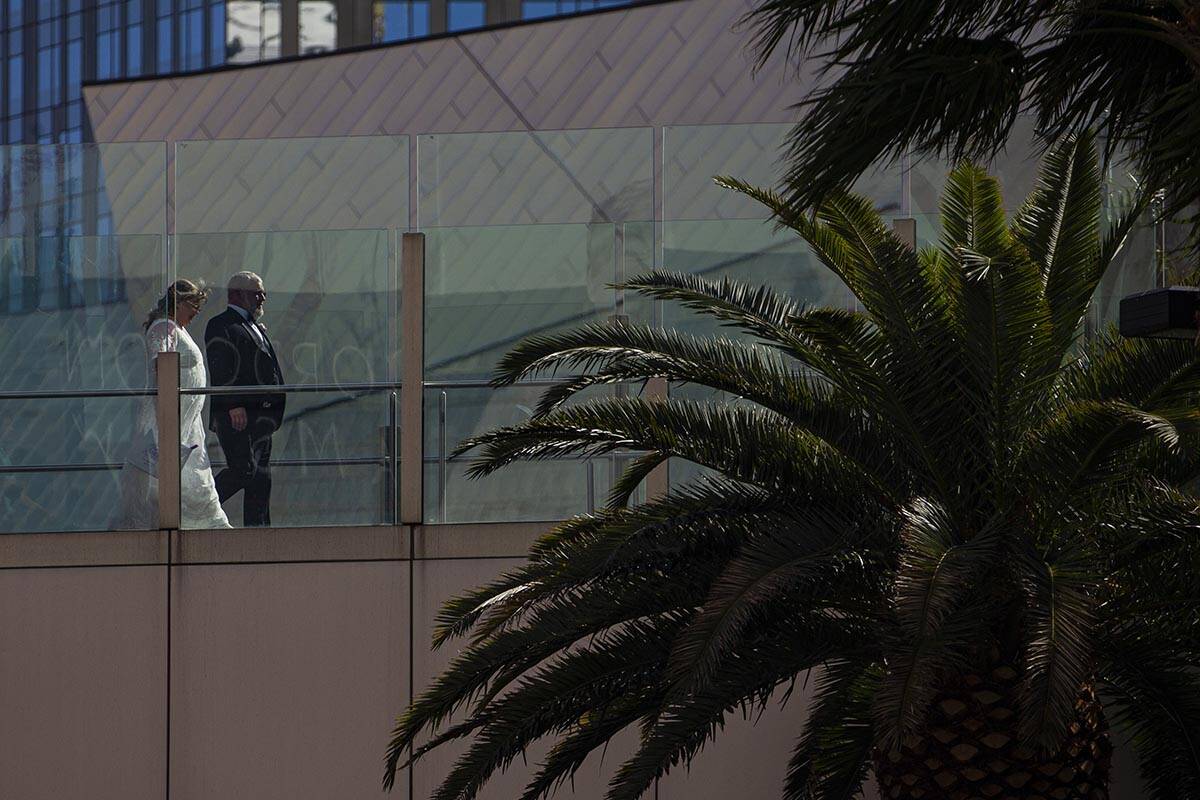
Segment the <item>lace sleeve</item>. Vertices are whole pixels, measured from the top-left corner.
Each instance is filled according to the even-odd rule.
[[[175,322],[169,319],[162,319],[154,323],[146,333],[148,354],[153,358],[157,353],[166,352],[173,352],[177,351],[178,338],[177,333],[178,328]]]

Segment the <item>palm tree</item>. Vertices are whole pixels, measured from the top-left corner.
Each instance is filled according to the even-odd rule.
[[[810,207],[836,187],[845,186],[878,159],[892,160],[907,152],[945,156],[951,161],[991,158],[1005,146],[1019,114],[1032,115],[1047,142],[1092,128],[1106,134],[1108,155],[1124,152],[1148,187],[1169,191],[1162,213],[1191,221],[1195,244],[1200,247],[1200,217],[1190,205],[1200,201],[1200,84],[1200,5],[1192,0],[1002,0],[853,0],[762,0],[744,20],[753,30],[760,65],[779,52],[794,60],[816,55],[828,64],[827,79],[796,107],[805,113],[793,132],[788,149],[790,167],[785,183],[789,200]]]
[[[567,521],[535,545],[527,565],[443,608],[434,645],[468,637],[450,666],[399,719],[388,753],[386,785],[400,766],[453,739],[471,742],[434,797],[472,798],[488,778],[544,736],[556,741],[523,797],[541,798],[626,727],[640,730],[640,745],[609,784],[612,800],[634,800],[671,767],[690,761],[735,709],[768,704],[811,671],[816,688],[781,794],[790,800],[852,797],[873,769],[885,798],[1108,798],[1111,725],[1130,735],[1153,798],[1200,797],[1200,612],[1194,577],[1200,564],[1200,508],[1182,489],[1200,470],[1200,363],[1191,342],[1078,338],[1089,300],[1138,213],[1134,208],[1101,231],[1100,189],[1094,141],[1084,136],[1067,140],[1046,157],[1036,191],[1007,225],[997,181],[968,163],[952,171],[944,192],[941,245],[913,252],[892,234],[865,198],[836,193],[810,217],[769,191],[723,182],[762,201],[855,294],[861,311],[804,306],[764,288],[656,271],[628,284],[651,298],[681,303],[742,333],[739,338],[694,336],[624,322],[527,339],[502,360],[497,385],[558,371],[566,376],[545,392],[533,420],[465,442],[459,451],[480,447],[473,474],[483,476],[519,460],[638,451],[603,511]],[[736,404],[620,397],[578,401],[580,391],[653,378],[708,387],[738,398]],[[631,506],[635,486],[670,457],[707,468],[693,483]]]

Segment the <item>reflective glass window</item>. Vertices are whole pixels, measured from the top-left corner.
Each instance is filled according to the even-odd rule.
[[[281,51],[281,11],[279,1],[266,0],[262,5],[261,25],[262,39],[261,58],[265,60],[278,58]]]
[[[67,52],[67,92],[70,97],[78,97],[81,91],[82,75],[82,44],[80,40],[74,40],[68,43]]]
[[[58,39],[57,35],[58,29],[56,22],[43,22],[38,25],[38,47],[47,47],[55,43]]]
[[[120,65],[121,45],[119,32],[115,31],[97,33],[97,54],[96,77],[102,80],[120,76]]]
[[[628,5],[631,0],[524,0],[521,4],[521,12],[522,18],[529,19],[550,17],[604,8]]]
[[[179,39],[180,69],[187,70],[200,69],[204,66],[203,9],[195,9],[186,11],[179,15],[179,24],[178,31]]]
[[[299,7],[299,51],[302,55],[333,51],[337,45],[337,17],[336,4],[330,0],[301,0]]]
[[[157,71],[163,73],[172,71],[172,49],[173,21],[171,17],[167,17],[158,19],[157,63]]]
[[[485,2],[481,0],[450,0],[447,4],[447,30],[452,31],[482,27],[485,23]]]
[[[226,24],[227,60],[231,63],[248,63],[258,60],[262,37],[261,18],[261,3],[256,1],[234,0],[226,4]]]
[[[225,13],[225,6],[223,2],[215,2],[210,9],[210,43],[209,64],[218,65],[225,63],[226,50],[225,33],[226,20]]]
[[[10,86],[8,113],[13,116],[21,113],[23,96],[23,64],[20,56],[10,58],[8,67],[9,73],[9,88]]]
[[[376,0],[373,7],[373,41],[378,42],[400,41],[429,34],[429,0]]]
[[[140,75],[142,71],[142,26],[138,24],[133,24],[128,27],[127,36],[127,63],[126,73],[130,76]]]
[[[272,0],[261,2],[257,0],[234,0],[226,4],[226,22],[227,62],[232,63],[249,63],[276,58],[280,55],[281,39],[280,3]]]
[[[38,51],[38,106],[44,107],[55,103],[55,88],[57,81],[57,74],[58,54],[56,49],[51,48]]]

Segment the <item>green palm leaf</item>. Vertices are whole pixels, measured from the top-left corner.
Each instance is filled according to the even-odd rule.
[[[1195,794],[1200,701],[1194,664],[1200,663],[1200,502],[1200,359],[1192,342],[1125,342],[1112,331],[1078,342],[1086,304],[1144,202],[1144,195],[1100,234],[1096,147],[1087,135],[1067,139],[1047,156],[1037,189],[1010,223],[995,179],[967,162],[951,172],[943,201],[943,242],[915,254],[897,241],[867,201],[831,186],[816,208],[730,179],[721,182],[763,202],[780,226],[795,231],[859,300],[859,311],[806,307],[769,289],[661,271],[630,280],[627,289],[690,308],[730,328],[730,335],[702,337],[621,322],[532,337],[504,358],[496,385],[553,376],[533,419],[461,442],[454,457],[474,451],[470,475],[482,478],[523,460],[620,454],[627,464],[603,510],[564,522],[533,545],[528,563],[448,603],[437,617],[434,646],[462,640],[455,658],[398,719],[387,753],[386,786],[399,768],[455,742],[466,747],[435,796],[464,800],[533,746],[552,743],[523,797],[545,797],[616,736],[637,731],[638,745],[608,786],[611,800],[636,800],[657,778],[695,759],[734,713],[754,714],[791,696],[797,681],[815,680],[817,691],[791,761],[783,796],[807,800],[854,797],[871,766],[888,797],[951,778],[973,751],[1057,781],[1072,753],[1101,754],[1077,775],[1095,789],[1107,779],[1106,719],[1131,737],[1155,799]],[[866,3],[846,33],[852,37],[924,20],[948,36],[984,7],[972,1],[958,6]],[[639,502],[637,488],[670,458],[698,464],[702,476]],[[845,4],[820,0],[770,0],[780,19],[842,20]],[[650,380],[709,388],[711,400],[626,396],[585,399],[599,390],[633,395]],[[883,42],[879,65],[903,66],[902,86],[940,53],[946,66],[960,63],[937,39],[914,61],[898,61]],[[1006,2],[986,8],[1015,37],[1025,30],[1028,4]],[[977,42],[961,49],[1003,61],[1008,42]],[[964,744],[943,759],[920,755],[947,735]],[[814,117],[814,130],[851,111],[834,106]],[[995,713],[953,711],[996,698]],[[951,75],[931,95],[962,84]]]

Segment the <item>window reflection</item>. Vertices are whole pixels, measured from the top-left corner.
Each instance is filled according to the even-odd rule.
[[[181,4],[183,9],[179,15],[178,34],[179,38],[178,47],[180,69],[184,70],[201,69],[204,65],[204,12],[201,0],[182,0]]]
[[[299,52],[303,55],[333,51],[337,44],[337,15],[335,3],[330,0],[301,0],[299,7]]]
[[[428,35],[430,31],[429,16],[429,0],[375,0],[373,7],[373,42],[400,41],[415,37]]]
[[[521,4],[521,14],[523,19],[530,19],[550,17],[598,9],[628,5],[631,0],[524,0]]]
[[[226,4],[226,51],[228,63],[252,63],[257,61],[279,58],[281,42],[281,25],[280,2],[273,0],[232,0]]]
[[[486,17],[486,5],[484,0],[449,0],[447,4],[447,29],[451,31],[482,27],[485,23]]]
[[[97,9],[96,20],[97,29],[96,52],[96,77],[102,80],[122,76],[121,61],[123,46],[121,22],[120,18],[121,6],[116,4],[104,4]]]

